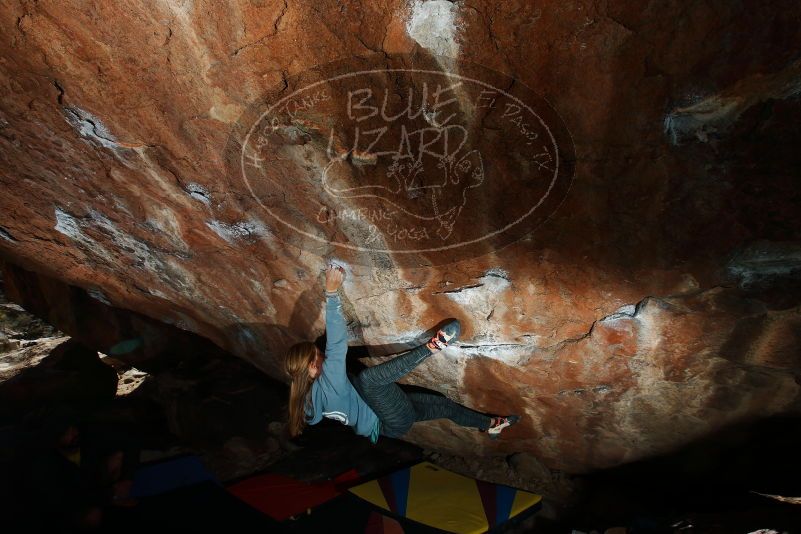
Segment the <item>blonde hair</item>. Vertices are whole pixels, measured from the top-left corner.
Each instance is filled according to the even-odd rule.
[[[306,409],[310,406],[311,400],[309,394],[314,380],[309,373],[309,364],[316,358],[318,349],[314,343],[306,341],[295,344],[288,349],[284,362],[285,370],[291,381],[288,408],[289,413],[288,424],[290,436],[295,437],[301,433],[306,425]]]

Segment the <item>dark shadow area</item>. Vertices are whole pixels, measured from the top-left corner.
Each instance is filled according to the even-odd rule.
[[[48,402],[5,421],[0,427],[0,497],[6,510],[4,521],[10,532],[40,532],[74,523],[91,512],[92,508],[107,506],[116,491],[124,491],[124,487],[117,488],[116,484],[125,484],[133,477],[142,449],[167,450],[179,444],[177,438],[170,433],[161,406],[152,399],[131,396],[99,400],[82,399],[79,403],[50,397]]]
[[[214,481],[208,481],[175,490],[157,498],[143,499],[134,509],[116,508],[109,514],[108,525],[100,531],[105,532],[138,534],[147,529],[157,528],[161,532],[226,532],[232,529],[251,529],[267,533],[276,533],[291,532],[282,524],[261,513],[228,493],[224,487]]]
[[[801,505],[784,503],[755,493],[796,497],[801,496],[801,463],[796,460],[801,447],[801,416],[783,416],[728,427],[673,453],[590,474],[585,477],[586,491],[583,499],[565,520],[565,525],[584,530],[626,526],[633,532],[692,532],[715,533],[750,532],[765,528],[789,532],[801,532]]]
[[[75,340],[71,339],[56,347],[35,366],[26,368],[10,378],[0,383],[0,425],[12,423],[23,415],[39,408],[61,404],[69,404],[79,409],[83,407],[88,410],[97,404],[107,403],[114,399],[117,388],[118,378],[115,370],[102,362],[97,352]]]

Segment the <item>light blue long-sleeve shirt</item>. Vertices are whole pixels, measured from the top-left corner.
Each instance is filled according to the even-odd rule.
[[[347,331],[339,294],[326,292],[326,343],[325,358],[320,375],[314,380],[311,390],[311,403],[312,411],[306,411],[308,424],[316,424],[324,417],[330,418],[352,427],[357,434],[369,437],[375,444],[379,429],[377,416],[361,397],[350,382],[346,370],[346,356],[348,347]]]

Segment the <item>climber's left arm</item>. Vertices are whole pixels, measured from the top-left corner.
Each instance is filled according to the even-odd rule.
[[[328,270],[326,280],[326,343],[325,360],[323,364],[323,372],[334,385],[345,385],[347,379],[345,362],[348,347],[347,343],[348,339],[346,324],[338,289],[342,281],[344,270],[340,267],[331,266]]]

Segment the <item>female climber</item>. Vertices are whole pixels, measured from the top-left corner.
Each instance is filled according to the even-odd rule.
[[[291,380],[289,404],[289,433],[294,437],[300,434],[307,424],[316,424],[325,416],[352,427],[357,434],[368,437],[375,444],[380,435],[398,438],[404,435],[416,421],[447,418],[462,426],[477,428],[495,438],[506,428],[519,420],[519,416],[494,417],[473,411],[443,396],[426,393],[406,393],[395,382],[433,354],[449,345],[460,334],[460,323],[455,320],[448,323],[429,341],[384,363],[364,369],[351,382],[346,374],[347,333],[338,290],[344,278],[344,270],[341,266],[328,265],[325,282],[327,343],[324,356],[313,342],[301,342],[291,346],[286,355],[285,369]]]

